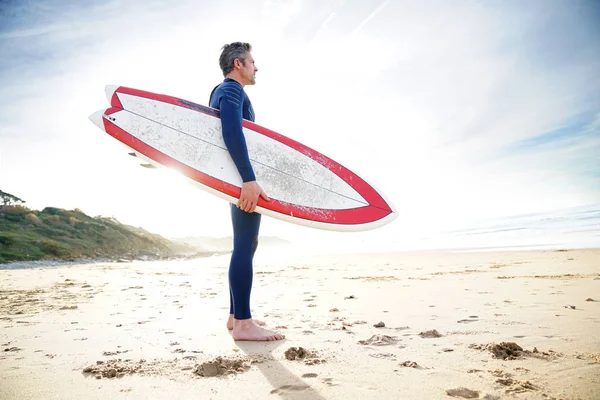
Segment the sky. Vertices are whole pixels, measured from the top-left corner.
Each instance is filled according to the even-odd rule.
[[[93,125],[87,116],[107,105],[103,87],[108,84],[127,86],[207,104],[210,92],[223,78],[217,62],[223,44],[235,41],[251,42],[258,72],[256,85],[245,87],[256,113],[256,122],[316,149],[362,176],[385,194],[399,210],[396,221],[373,232],[353,233],[322,232],[264,217],[260,233],[295,240],[374,243],[391,238],[406,238],[477,224],[489,219],[600,203],[600,3],[594,0],[484,1],[245,0],[219,1],[164,0],[96,1],[1,1],[0,11],[0,189],[24,199],[34,210],[50,206],[81,210],[90,215],[105,215],[168,237],[231,235],[228,204],[197,188],[172,171],[142,169],[123,146]]]

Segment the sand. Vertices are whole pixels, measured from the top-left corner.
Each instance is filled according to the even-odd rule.
[[[260,399],[279,398],[302,399],[507,399],[599,399],[600,391],[600,250],[455,253],[436,252],[299,257],[292,255],[267,258],[268,254],[257,255],[253,295],[253,314],[286,335],[284,342],[234,342],[225,327],[228,309],[227,256],[185,261],[84,264],[0,271],[0,399]]]

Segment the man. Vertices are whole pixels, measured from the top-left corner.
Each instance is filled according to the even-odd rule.
[[[280,333],[262,328],[263,323],[252,319],[250,309],[250,296],[253,274],[252,259],[257,248],[261,215],[254,212],[259,198],[269,201],[268,197],[257,182],[249,158],[242,127],[242,119],[254,121],[254,112],[250,101],[243,89],[245,85],[255,85],[255,75],[258,70],[255,66],[250,43],[234,42],[223,47],[219,61],[225,80],[211,92],[210,106],[220,110],[223,136],[225,144],[243,181],[240,198],[236,205],[231,204],[231,213],[234,235],[234,247],[229,267],[230,313],[227,325],[234,340],[249,340],[256,341],[279,340],[285,338]]]

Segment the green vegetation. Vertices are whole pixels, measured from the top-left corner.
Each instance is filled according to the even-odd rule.
[[[41,211],[32,210],[22,205],[7,205],[23,201],[2,191],[6,199],[0,207],[0,264],[15,261],[28,261],[50,259],[70,260],[104,258],[134,258],[141,255],[157,258],[173,255],[174,246],[169,240],[141,229],[124,225],[112,218],[98,217],[89,217],[80,210],[66,210],[52,207],[48,207]]]
[[[25,203],[25,201],[9,193],[1,191],[0,189],[0,205],[14,205],[16,204]]]

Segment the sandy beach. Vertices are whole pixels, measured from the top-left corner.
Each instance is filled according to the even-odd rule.
[[[600,250],[508,252],[432,252],[298,257],[291,254],[268,258],[257,253],[252,301],[254,317],[285,334],[287,340],[266,343],[234,342],[224,325],[228,314],[227,256],[181,261],[106,263],[0,270],[0,399],[9,399],[335,399],[439,399],[444,398],[517,399],[600,399]]]

